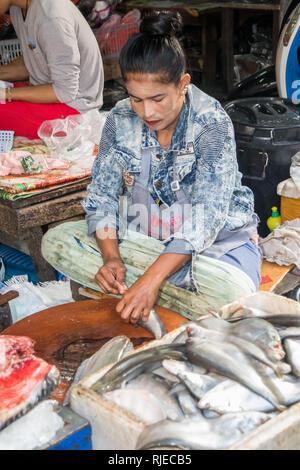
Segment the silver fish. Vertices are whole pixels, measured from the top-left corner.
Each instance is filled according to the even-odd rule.
[[[276,328],[268,321],[262,318],[249,318],[240,320],[232,324],[233,328],[232,330],[233,334],[238,335],[255,343],[265,350],[266,353],[271,360],[281,360],[285,355],[284,349],[283,349],[281,341],[280,336]]]
[[[157,362],[166,358],[185,359],[185,345],[181,344],[172,344],[170,345],[165,345],[154,347],[140,351],[125,358],[115,364],[97,381],[91,387],[95,392],[100,394],[115,388],[119,388],[120,384],[126,380],[132,379],[151,367],[154,362],[157,369]]]
[[[286,338],[299,338],[300,340],[300,327],[290,327],[286,328],[279,330],[279,334],[282,341],[283,340]]]
[[[147,449],[154,449],[167,446],[190,450],[211,450],[226,449],[232,445],[246,434],[270,419],[269,414],[258,412],[242,412],[235,414],[229,413],[220,417],[207,419],[200,415],[189,417],[177,422],[169,420],[165,420],[146,427],[139,436],[137,443],[136,450]]]
[[[161,367],[152,371],[152,374],[158,378],[162,379],[167,385],[171,386],[175,383],[179,383],[179,379],[174,375],[169,373],[166,369],[161,366]]]
[[[201,365],[213,371],[239,382],[269,401],[281,412],[285,407],[278,401],[277,396],[267,387],[259,373],[255,369],[249,362],[247,358],[235,345],[227,343],[217,343],[207,340],[203,341],[197,338],[190,338],[186,344],[186,353],[190,361]]]
[[[185,342],[188,337],[186,329],[184,330],[180,333],[173,339],[172,343],[185,343]]]
[[[235,381],[229,379],[217,385],[212,389],[208,391],[198,403],[199,408],[213,410],[219,413],[223,413],[256,410],[256,411],[269,412],[274,410],[274,406],[262,397],[253,392]],[[283,380],[274,377],[273,382],[283,398],[284,406],[290,406],[300,400],[300,381],[292,377],[287,377]]]
[[[256,309],[255,310],[255,317],[264,319],[276,326],[296,327],[300,327],[300,315],[298,314],[274,314],[263,311]],[[232,318],[228,320],[230,321],[234,321],[240,319],[238,318]],[[245,316],[247,317],[242,317],[245,318],[250,318],[250,316]],[[254,311],[254,309],[251,310]]]
[[[284,347],[286,351],[288,361],[292,368],[292,371],[294,375],[298,378],[300,378],[300,341],[295,339],[290,338],[286,338],[284,341]]]
[[[180,363],[179,361],[171,360],[163,360],[162,363],[164,368],[178,377],[179,379],[186,387],[192,395],[199,399],[206,393],[206,391],[215,386],[222,378],[222,377],[214,375],[199,374],[199,373],[191,371],[186,367],[184,362]]]
[[[149,392],[153,394],[159,401],[163,405],[167,418],[175,420],[183,417],[183,414],[176,398],[171,395],[170,391],[170,387],[164,382],[160,380],[155,378],[154,374],[145,372],[134,379],[125,384],[126,389],[139,390],[144,390]]]
[[[167,330],[164,324],[157,313],[156,313],[154,309],[151,309],[150,314],[147,321],[145,323],[142,319],[142,316],[140,316],[135,326],[140,326],[148,330],[157,339],[161,339],[167,332]]]
[[[266,412],[273,411],[274,407],[271,403],[255,393],[248,388],[235,381],[235,380],[228,379],[223,381],[210,390],[199,400],[198,405],[199,409],[208,409],[216,412],[220,414],[244,411],[257,411]]]
[[[176,392],[177,399],[182,410],[185,416],[191,416],[199,414],[200,410],[197,406],[197,402],[189,392],[189,391],[185,389],[180,391]]]
[[[284,356],[284,352],[279,334],[276,328],[269,322],[261,318],[252,317],[250,318],[241,318],[224,320],[219,318],[212,318],[201,320],[193,323],[199,324],[204,327],[222,332],[225,334],[233,334],[255,343],[263,349],[268,355],[270,359],[281,360]]]
[[[131,341],[128,337],[124,335],[120,335],[115,337],[108,341],[95,353],[90,357],[81,363],[76,372],[72,383],[66,394],[64,401],[64,405],[68,405],[70,398],[70,394],[73,387],[81,380],[88,375],[93,373],[99,370],[107,365],[112,364],[119,361],[133,351],[134,349],[133,345]]]
[[[219,341],[224,342],[224,341],[235,344],[237,346],[245,353],[250,357],[258,361],[259,361],[273,369],[278,376],[281,377],[281,372],[279,366],[268,358],[264,350],[259,347],[255,343],[244,338],[230,333],[233,333],[233,328],[229,329],[229,334],[224,333],[221,331],[207,329],[202,327],[201,324],[191,323],[187,328],[188,335],[191,337],[198,337],[204,339],[210,339],[213,341]]]

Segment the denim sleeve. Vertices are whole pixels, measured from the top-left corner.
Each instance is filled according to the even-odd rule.
[[[235,143],[234,132],[232,124],[228,117],[221,115],[212,121],[202,126],[194,142],[195,154],[196,159],[195,176],[193,184],[191,200],[191,212],[184,222],[184,231],[183,235],[174,234],[174,239],[185,239],[191,244],[195,252],[200,253],[213,244],[219,232],[224,226],[227,216],[232,198],[238,172]]]
[[[88,188],[88,194],[82,205],[86,213],[86,218],[88,226],[88,234],[92,236],[97,229],[106,228],[112,228],[118,230],[119,200],[123,190],[123,168],[114,156],[114,149],[116,141],[116,127],[112,112],[107,117],[103,130],[98,153],[92,168],[92,181]]]
[[[213,244],[219,232],[225,224],[236,183],[236,178],[238,173],[238,169],[236,157],[236,149],[233,126],[231,122],[228,118],[221,118],[214,124],[207,125],[196,139],[195,144],[195,149],[197,156],[197,163],[196,175],[197,189],[194,194],[196,202],[202,206],[202,215],[201,226],[203,234],[201,251]]]
[[[187,241],[182,239],[173,239],[166,244],[166,247],[162,254],[170,253],[183,254],[192,254],[193,252],[193,248],[191,244]]]

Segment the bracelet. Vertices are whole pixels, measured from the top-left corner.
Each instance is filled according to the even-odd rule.
[[[7,100],[9,103],[12,102],[11,87],[8,87],[6,88],[7,92]]]

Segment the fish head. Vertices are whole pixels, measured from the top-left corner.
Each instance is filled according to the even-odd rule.
[[[281,361],[285,356],[285,352],[282,347],[281,342],[276,341],[272,341],[269,345],[267,352],[268,356],[277,361]]]
[[[207,329],[202,327],[201,325],[194,322],[189,322],[186,327],[186,329],[188,337],[192,338],[195,337],[205,337],[205,330],[207,333]]]

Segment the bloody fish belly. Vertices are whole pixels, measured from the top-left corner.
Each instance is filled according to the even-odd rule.
[[[34,342],[29,338],[25,337],[11,336],[4,335],[0,337],[0,430],[7,426],[11,422],[31,409],[37,402],[46,397],[55,389],[58,384],[59,378],[59,372],[56,367],[49,364],[44,360],[34,356],[33,351]]]

